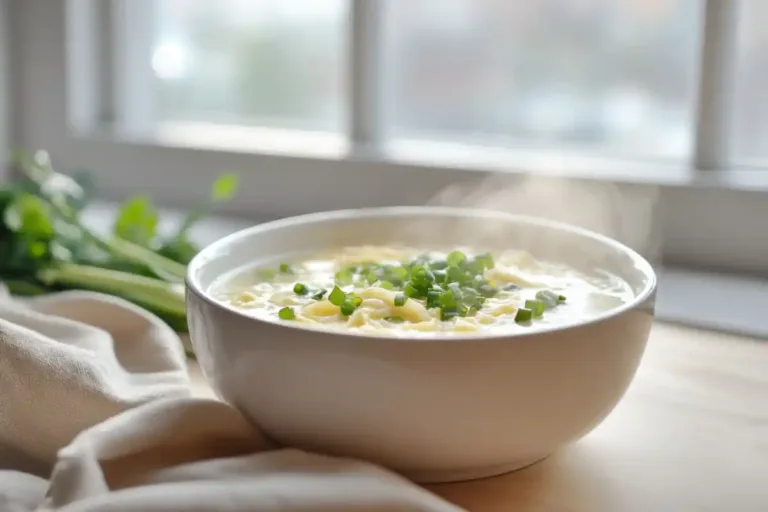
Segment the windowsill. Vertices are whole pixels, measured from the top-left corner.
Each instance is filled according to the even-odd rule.
[[[662,268],[659,272],[659,288],[656,309],[657,319],[689,326],[755,337],[768,338],[768,316],[764,308],[768,302],[768,281],[762,278],[673,267],[669,268]]]
[[[415,139],[394,139],[375,149],[353,146],[340,133],[193,122],[164,122],[153,133],[133,134],[122,133],[107,125],[76,132],[74,137],[84,142],[103,142],[124,144],[151,149],[189,149],[202,153],[236,156],[259,155],[298,161],[316,161],[328,163],[363,162],[370,164],[406,168],[439,168],[457,171],[484,173],[534,174],[538,176],[611,181],[617,183],[756,191],[768,191],[768,173],[764,167],[738,166],[703,171],[665,157],[641,157],[621,154],[609,149],[582,147],[577,145],[543,146],[522,142],[518,145],[500,146]]]
[[[661,267],[657,269],[659,276],[659,285],[656,309],[656,318],[661,321],[681,324],[693,327],[768,339],[768,317],[765,313],[765,306],[768,302],[768,281],[760,278],[675,267]],[[200,244],[207,244],[230,233],[270,219],[264,218],[249,220],[244,218],[217,216],[203,220],[194,231],[194,237]],[[110,230],[116,207],[111,203],[97,203],[86,212],[87,222],[99,231],[104,232]],[[168,231],[179,223],[183,215],[179,210],[161,209],[159,230]],[[723,304],[731,305],[725,315],[722,308]]]

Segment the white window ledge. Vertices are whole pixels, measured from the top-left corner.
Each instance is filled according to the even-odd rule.
[[[708,329],[756,337],[768,338],[768,315],[765,308],[768,303],[768,280],[761,278],[672,267],[662,268],[659,272],[659,288],[657,304],[657,316],[659,320]]]
[[[656,313],[657,320],[719,331],[768,339],[768,315],[765,310],[768,303],[768,281],[755,277],[682,268],[661,266],[656,268],[660,277]],[[230,233],[271,219],[248,219],[233,217],[216,216],[200,222],[193,235],[200,244],[207,244]],[[116,208],[114,204],[102,203],[93,206],[86,214],[86,221],[99,231],[105,232],[110,229]],[[184,215],[178,210],[162,209],[160,230],[165,231],[173,228]]]

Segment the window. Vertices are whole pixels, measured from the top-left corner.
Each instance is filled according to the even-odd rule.
[[[768,34],[764,29],[765,22],[768,18],[768,2],[757,0],[750,0],[743,3],[738,14],[739,29],[738,54],[734,88],[733,148],[733,158],[740,163],[753,163],[768,160],[768,103],[765,92],[768,87]]]
[[[504,143],[577,144],[644,156],[685,157],[690,155],[702,2],[695,0],[542,0],[537,2],[494,0],[436,0],[415,2],[395,0],[387,2],[388,49],[393,54],[387,91],[392,113],[390,132],[392,136]]]
[[[581,183],[599,182],[630,190],[634,201],[641,204],[643,186],[659,193],[655,207],[665,255],[676,262],[768,272],[768,234],[755,219],[768,218],[768,144],[768,102],[762,100],[765,38],[760,29],[768,14],[762,0],[335,0],[11,0],[14,62],[14,106],[22,122],[13,127],[14,144],[48,148],[62,169],[97,169],[102,193],[117,198],[149,189],[159,202],[183,206],[197,200],[216,172],[229,170],[241,172],[241,189],[228,211],[259,219],[322,210],[367,206],[424,203],[455,183],[481,183],[495,170],[528,179],[533,173],[562,174]]]
[[[157,28],[151,51],[155,113],[157,122],[201,121],[228,124],[248,124],[290,128],[339,131],[343,129],[344,114],[346,3],[342,0],[223,0],[159,0],[154,3]]]
[[[491,0],[390,0],[383,2],[362,1],[356,7],[375,11],[376,30],[382,34],[374,56],[381,64],[377,94],[366,98],[381,104],[381,141],[419,139],[502,146],[554,144],[604,150],[622,155],[682,159],[691,156],[702,6],[699,0],[545,0],[538,2]],[[138,99],[151,105],[151,120],[143,125],[152,131],[158,126],[203,123],[342,132],[352,129],[345,122],[352,92],[346,89],[346,47],[362,42],[349,40],[352,3],[341,0],[160,0],[151,4],[155,29],[150,53],[152,78],[151,96]],[[144,12],[125,31],[136,34],[135,25],[151,23]]]

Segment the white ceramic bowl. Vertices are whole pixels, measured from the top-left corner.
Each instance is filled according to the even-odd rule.
[[[486,211],[424,207],[401,207],[354,210],[306,215],[255,226],[226,237],[204,249],[189,265],[187,301],[190,336],[204,374],[216,392],[262,427],[266,433],[281,444],[324,453],[374,461],[421,482],[473,479],[511,471],[541,460],[560,447],[585,435],[605,418],[624,394],[641,360],[652,323],[656,282],[652,267],[641,256],[616,241],[585,230],[544,220]],[[604,269],[624,278],[636,292],[635,301],[582,323],[512,335],[464,335],[432,339],[387,338],[328,332],[250,317],[213,299],[208,291],[214,279],[253,262],[274,263],[296,254],[338,246],[390,243],[417,245],[473,245],[484,249],[526,249],[539,258],[567,263],[583,270]]]

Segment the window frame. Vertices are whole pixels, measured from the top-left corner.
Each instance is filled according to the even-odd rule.
[[[768,273],[768,235],[758,219],[768,217],[768,170],[759,167],[735,169],[725,165],[727,153],[727,110],[735,34],[736,2],[706,1],[703,48],[700,64],[701,77],[695,146],[691,164],[682,165],[651,161],[610,159],[576,152],[448,147],[450,158],[438,158],[447,148],[436,143],[427,151],[382,143],[381,58],[380,1],[374,0],[352,1],[349,60],[350,92],[349,140],[323,152],[322,134],[302,134],[277,147],[240,148],[213,146],[158,136],[141,138],[140,130],[126,129],[125,113],[133,115],[138,127],[145,121],[130,108],[115,109],[116,105],[130,104],[130,94],[142,88],[130,81],[140,79],[140,74],[125,72],[140,59],[141,47],[120,44],[115,13],[125,9],[148,7],[152,0],[67,0],[61,3],[44,0],[8,0],[11,4],[13,55],[20,65],[13,102],[20,113],[14,127],[13,144],[47,148],[62,171],[86,167],[98,170],[98,182],[105,197],[118,200],[148,190],[159,203],[183,207],[199,199],[216,172],[233,170],[241,172],[241,187],[236,199],[223,211],[259,220],[323,210],[399,204],[423,204],[454,183],[479,184],[501,170],[513,179],[523,179],[534,171],[537,175],[613,183],[622,188],[646,187],[659,191],[657,226],[661,233],[664,261],[689,266],[716,267],[739,272]],[[184,173],[182,186],[178,184],[180,171]]]
[[[12,116],[10,97],[11,99],[11,70],[9,48],[9,17],[10,13],[8,0],[0,0],[0,154],[7,154],[10,147]],[[6,179],[6,170],[3,165],[0,169],[0,180]]]

